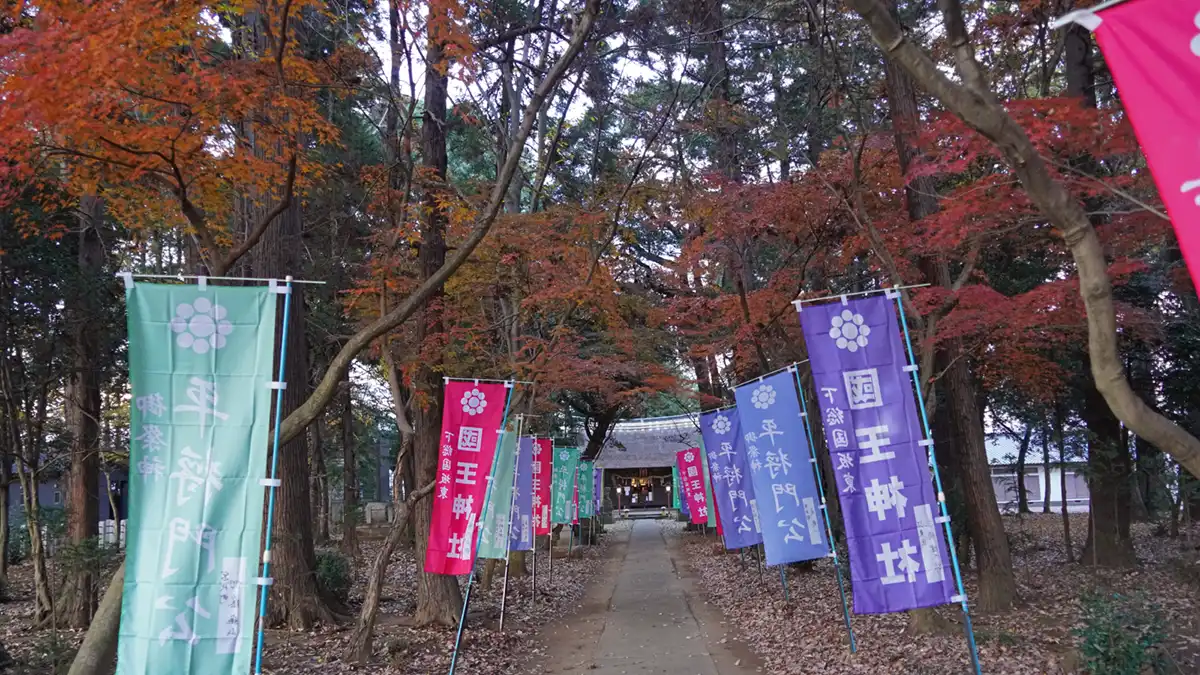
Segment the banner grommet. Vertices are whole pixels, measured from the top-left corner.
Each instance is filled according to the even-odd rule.
[[[964,593],[960,595],[955,595],[950,598],[951,602],[966,602],[967,597]]]
[[[946,516],[939,516],[934,518],[934,523],[939,524],[944,524],[950,522],[950,518],[947,514]]]
[[[272,586],[274,582],[274,579],[270,577],[256,577],[255,584],[259,586]]]
[[[281,487],[281,479],[277,478],[264,478],[259,480],[259,484],[264,487]]]
[[[792,303],[798,313],[800,313],[804,310],[802,308],[803,300],[793,300]]]
[[[917,372],[919,366],[915,365],[907,365],[903,367],[903,371],[908,373],[912,373]]]
[[[268,383],[268,388],[272,390],[286,390],[287,386],[287,383],[282,381],[273,381]]]
[[[269,282],[269,291],[274,294],[290,295],[291,291],[290,286],[280,285],[278,279],[271,279]]]
[[[134,286],[134,281],[133,277],[132,272],[128,271],[119,272],[117,276],[121,277],[126,290],[131,290]]]
[[[197,276],[197,285],[200,292],[205,292],[207,289],[207,284],[208,280],[207,276]]]

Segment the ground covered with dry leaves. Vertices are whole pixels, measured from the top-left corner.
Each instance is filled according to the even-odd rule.
[[[1076,629],[1081,626],[1082,597],[1090,590],[1143,596],[1160,613],[1166,627],[1165,653],[1169,672],[1200,673],[1200,578],[1195,561],[1200,559],[1200,529],[1187,538],[1172,539],[1154,535],[1152,525],[1134,525],[1135,546],[1141,566],[1125,572],[1098,570],[1084,564],[1066,562],[1061,516],[1039,515],[1005,518],[1021,601],[1020,608],[996,615],[971,614],[985,674],[1072,673],[1081,670]],[[789,601],[785,602],[777,569],[768,570],[760,580],[758,566],[734,553],[725,553],[717,540],[672,524],[668,535],[678,537],[711,603],[716,603],[752,649],[763,657],[771,674],[790,675],[814,673],[879,675],[883,673],[926,675],[969,672],[969,655],[958,605],[937,610],[957,629],[945,635],[921,636],[906,634],[907,614],[851,616],[858,652],[851,655],[832,561],[819,561],[812,571],[788,570]],[[1072,516],[1071,528],[1077,538],[1086,532],[1086,513]],[[967,570],[965,579],[969,598],[978,590],[973,572]]]
[[[376,634],[374,663],[364,667],[341,662],[341,657],[350,638],[352,624],[321,627],[311,633],[268,631],[263,671],[274,675],[360,673],[367,675],[422,675],[447,672],[455,637],[454,629],[409,627],[404,620],[414,612],[417,563],[411,549],[397,551],[389,568]],[[466,675],[503,675],[528,671],[522,667],[541,654],[533,638],[538,629],[579,609],[588,583],[602,567],[610,536],[603,536],[597,546],[576,547],[571,559],[554,559],[552,577],[544,550],[537,557],[537,605],[532,602],[532,575],[509,580],[503,633],[497,630],[503,578],[498,573],[489,590],[476,586],[471,599],[471,615],[476,618],[467,629],[456,672]],[[0,640],[18,664],[4,675],[47,675],[65,667],[84,636],[82,631],[58,630],[30,631],[29,626],[33,609],[31,568],[27,563],[10,569],[12,601],[0,603]],[[366,541],[361,558],[352,565],[355,576],[350,598],[352,614],[357,615],[370,566],[379,548],[379,542]],[[610,533],[630,526],[628,522],[605,526]],[[51,577],[59,577],[51,560]],[[532,557],[527,558],[527,566],[532,568]]]

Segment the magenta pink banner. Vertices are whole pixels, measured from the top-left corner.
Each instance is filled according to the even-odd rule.
[[[1083,25],[1093,28],[1125,109],[1135,130],[1173,225],[1185,260],[1194,283],[1200,278],[1200,88],[1194,86],[1200,79],[1200,3],[1181,0],[1131,0],[1079,20]]]
[[[533,442],[533,460],[532,464],[533,488],[533,505],[535,529],[535,535],[546,535],[551,533],[551,492],[553,444],[552,439],[535,438]]]
[[[491,471],[505,409],[508,391],[505,383],[476,383],[468,381],[450,381],[445,386],[440,453],[428,545],[424,569],[427,573],[456,575],[469,574],[475,557],[479,520],[486,494],[487,479]]]
[[[703,468],[701,462],[701,454],[699,448],[690,448],[677,452],[677,462],[684,493],[684,497],[688,502],[688,509],[692,524],[704,524],[708,523],[708,518]]]

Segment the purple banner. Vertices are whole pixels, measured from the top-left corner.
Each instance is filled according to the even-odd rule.
[[[749,475],[757,501],[767,565],[776,565],[825,557],[830,553],[821,511],[823,500],[817,489],[793,373],[789,370],[737,387],[735,395],[741,425],[739,432],[745,440]]]
[[[736,407],[700,414],[701,433],[710,465],[710,477],[713,487],[717,513],[721,522],[725,547],[730,550],[758,544],[762,542],[754,489],[749,474],[749,468]]]
[[[836,486],[843,512],[850,554],[855,614],[888,613],[949,603],[955,594],[954,574],[948,559],[941,525],[936,522],[938,508],[930,474],[921,422],[915,404],[908,364],[893,300],[881,294],[864,298],[803,307],[800,316],[818,396],[821,417],[836,476]]]
[[[516,465],[516,474],[510,523],[510,550],[519,551],[528,551],[533,549],[533,477],[532,460],[534,439],[530,437],[521,437],[518,442]]]

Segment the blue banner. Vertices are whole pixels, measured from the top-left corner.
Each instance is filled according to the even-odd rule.
[[[816,485],[794,380],[793,372],[785,371],[738,387],[735,393],[752,485],[757,500],[767,564],[776,565],[828,556],[830,551],[824,532],[821,497]]]
[[[883,294],[864,298],[803,307],[800,315],[843,514],[850,553],[855,613],[888,613],[949,603],[955,594],[955,584],[941,528],[934,516],[938,506],[931,480],[922,424],[918,416],[894,302]]]
[[[530,437],[520,437],[518,444],[516,471],[512,509],[510,517],[510,551],[528,551],[533,549],[533,468],[532,464],[534,439]]]
[[[749,467],[744,441],[740,432],[740,420],[735,407],[700,414],[701,433],[708,456],[711,481],[718,513],[723,530],[723,540],[727,549],[735,549],[758,544],[762,542],[755,491],[749,475]]]

